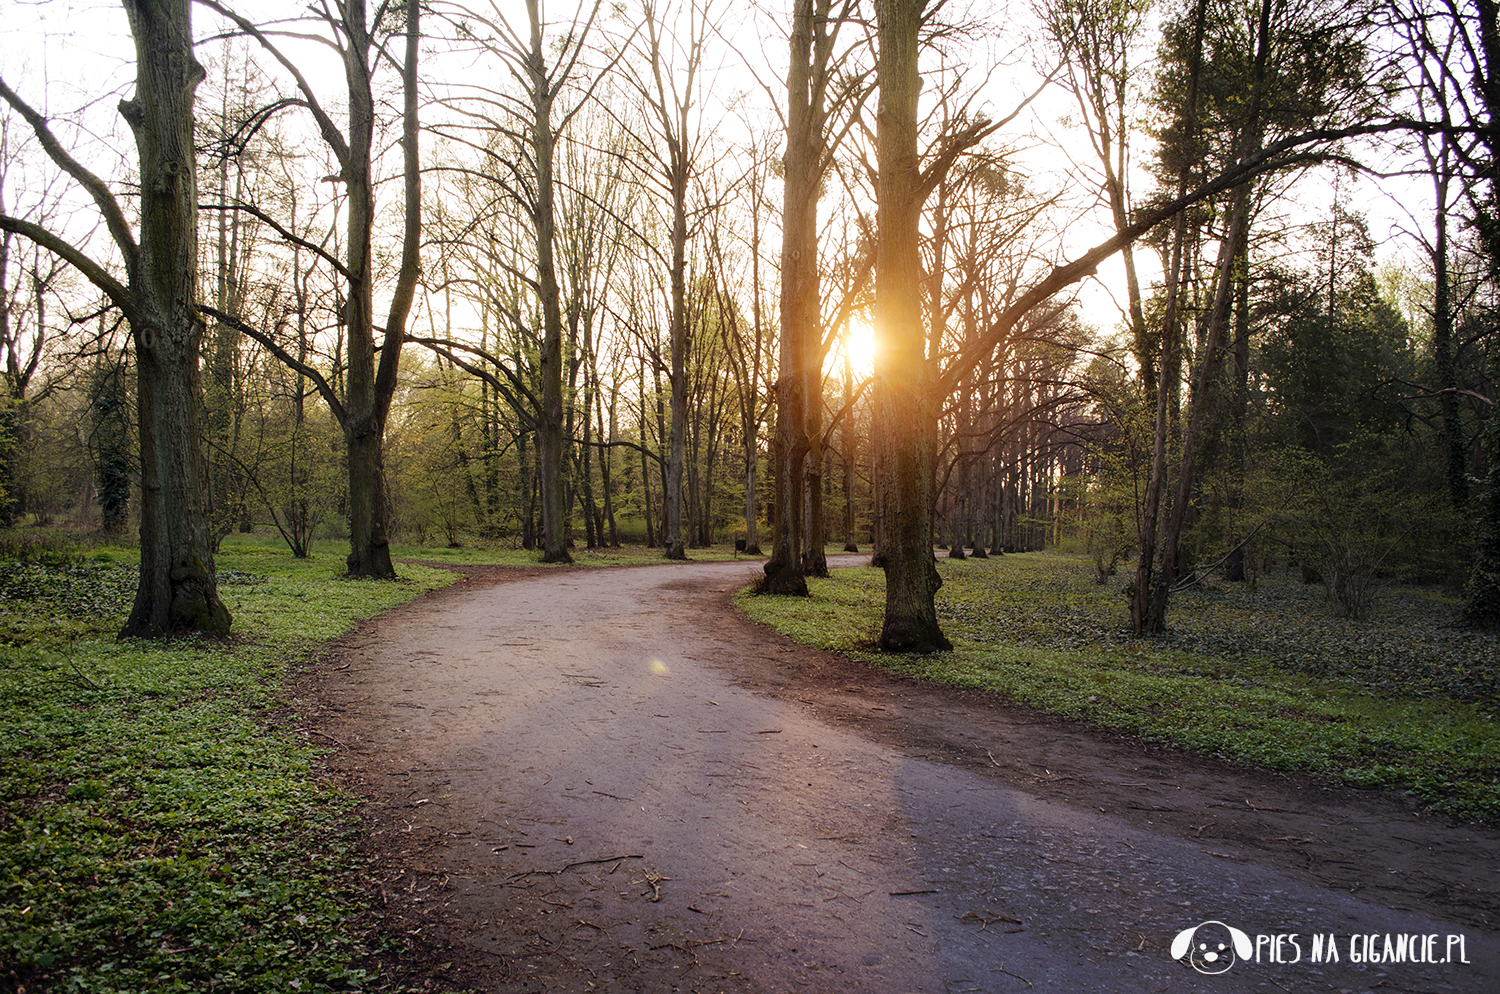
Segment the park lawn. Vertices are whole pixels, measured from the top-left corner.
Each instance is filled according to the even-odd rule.
[[[868,567],[835,570],[827,580],[813,579],[808,599],[739,595],[736,601],[748,615],[796,639],[906,676],[994,692],[1017,704],[1268,769],[1299,771],[1356,786],[1408,791],[1434,809],[1465,819],[1500,820],[1500,636],[1472,631],[1457,623],[1456,600],[1425,588],[1390,587],[1370,620],[1352,622],[1331,617],[1320,587],[1305,587],[1290,576],[1262,577],[1255,587],[1213,582],[1173,596],[1167,635],[1146,639],[1128,634],[1122,581],[1094,584],[1091,564],[1081,557],[1036,553],[960,561],[939,559],[938,616],[955,650],[928,656],[881,654],[871,648],[880,631],[884,573]]]
[[[281,699],[285,677],[358,621],[454,580],[450,572],[404,564],[399,583],[337,579],[343,555],[300,561],[273,549],[228,547],[217,559],[221,594],[236,618],[228,642],[182,639],[166,643],[113,641],[134,596],[136,551],[105,548],[33,562],[0,561],[0,988],[92,992],[201,991],[279,992],[385,988],[390,978],[371,975],[382,953],[356,881],[354,798],[335,790],[316,771],[316,752],[296,731]]]

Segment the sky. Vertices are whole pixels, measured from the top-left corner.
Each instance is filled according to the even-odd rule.
[[[82,111],[83,128],[69,133],[70,146],[96,171],[107,174],[132,148],[114,105],[132,89],[134,55],[121,5],[109,0],[0,0],[6,31],[0,43],[0,70],[9,84],[48,114],[70,119]],[[1052,87],[999,136],[1018,148],[1015,161],[1034,186],[1058,192],[1068,212],[1054,248],[1071,257],[1110,236],[1107,213],[1093,203],[1091,193],[1070,174],[1069,159],[1088,162],[1091,151],[1064,122],[1077,112],[1068,93]],[[721,104],[710,111],[727,128],[776,124],[763,86],[778,86],[785,42],[775,16],[742,3],[717,0],[711,9],[721,14],[722,48],[708,98]],[[1009,113],[1021,95],[1033,91],[1047,53],[1032,47],[1028,4],[974,5],[1006,29],[977,42],[966,67],[971,79],[993,66],[980,103],[993,116]],[[1425,196],[1420,184],[1393,184],[1399,199],[1387,198],[1366,181],[1344,180],[1343,196],[1369,212],[1371,234],[1386,242],[1382,255],[1405,259],[1415,255],[1408,240],[1392,233],[1413,223],[1406,211]],[[1117,325],[1125,298],[1123,268],[1118,254],[1100,267],[1097,277],[1077,289],[1084,318],[1105,332]],[[301,58],[318,90],[336,97],[343,85],[340,71],[325,49],[303,45],[317,57]],[[1291,210],[1314,216],[1327,211],[1332,191],[1315,183],[1304,186]],[[294,13],[305,8],[301,2],[263,0],[246,6],[262,17],[278,7]],[[553,0],[543,6],[544,16],[557,21],[569,18],[577,0]],[[1159,275],[1152,252],[1136,254],[1144,285]],[[201,33],[213,19],[200,9],[194,14]],[[1139,194],[1150,188],[1139,170],[1133,185]],[[518,2],[503,0],[502,6],[524,16]]]

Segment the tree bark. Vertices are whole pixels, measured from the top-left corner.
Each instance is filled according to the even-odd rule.
[[[534,216],[538,270],[538,285],[543,321],[543,340],[540,354],[541,408],[537,434],[540,460],[542,527],[542,563],[572,563],[566,542],[565,516],[567,511],[562,478],[564,439],[562,388],[562,318],[554,255],[554,219],[553,156],[556,137],[551,120],[554,86],[547,73],[543,45],[542,30],[537,0],[526,0],[531,32],[531,53],[527,65],[533,113],[532,142],[536,173]]]
[[[882,552],[886,577],[885,615],[879,645],[884,651],[928,653],[952,648],[937,623],[934,598],[941,583],[932,552],[933,475],[937,441],[937,415],[932,368],[927,358],[920,291],[919,223],[921,204],[917,149],[918,35],[923,0],[879,0],[876,7],[878,24],[877,205],[878,240],[875,309],[877,364],[874,400],[884,517]]]
[[[125,261],[126,282],[122,283],[90,257],[40,225],[7,216],[0,217],[0,229],[22,234],[70,263],[119,307],[130,323],[138,374],[137,399],[141,465],[141,570],[135,600],[120,637],[149,637],[181,632],[228,633],[232,617],[218,597],[207,509],[207,464],[202,447],[203,405],[199,360],[204,329],[196,305],[198,268],[196,162],[192,131],[195,91],[205,74],[194,58],[190,5],[186,0],[123,2],[137,49],[136,95],[118,106],[134,135],[140,163],[139,245],[117,200],[103,181],[81,166],[56,140],[45,119],[0,80],[0,95],[28,122],[48,156],[92,197]]]
[[[205,73],[193,55],[190,4],[185,0],[150,3],[128,0],[125,5],[137,51],[137,93],[119,107],[134,134],[139,153],[141,185],[139,255],[130,268],[135,311],[130,322],[137,360],[142,502],[140,583],[121,637],[155,636],[177,631],[229,632],[232,617],[218,597],[206,503],[207,467],[202,446],[203,401],[198,362],[204,327],[195,305],[198,271],[196,161],[193,140],[194,92]]]
[[[808,481],[804,469],[809,454],[808,421],[809,398],[807,367],[819,336],[819,315],[816,207],[823,135],[821,104],[815,97],[814,62],[815,12],[813,0],[797,0],[794,8],[787,82],[787,142],[784,156],[779,371],[776,387],[776,446],[774,536],[772,556],[765,565],[765,593],[804,596],[808,593],[803,559],[805,487]]]

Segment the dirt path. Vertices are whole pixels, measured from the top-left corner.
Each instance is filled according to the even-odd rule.
[[[734,614],[728,599],[759,564],[733,563],[564,572],[472,570],[469,580],[378,618],[344,640],[303,689],[333,767],[361,793],[379,869],[374,884],[395,927],[452,944],[450,981],[484,991],[1191,991],[1500,991],[1500,835],[1421,816],[1379,797],[1268,775],[1092,732],[966,693],[902,682],[786,640]],[[1169,957],[1180,931],[1213,919],[1243,931],[1260,956],[1213,977]],[[1436,935],[1436,957],[1462,952],[1470,963],[1351,963],[1352,935]],[[1335,935],[1340,961],[1312,964],[1312,933]],[[1221,939],[1235,945],[1222,926],[1206,926],[1194,939]]]

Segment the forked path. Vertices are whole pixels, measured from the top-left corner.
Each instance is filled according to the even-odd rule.
[[[728,599],[759,564],[729,563],[579,571],[475,571],[468,581],[379,618],[343,641],[307,688],[322,707],[315,734],[336,745],[330,760],[365,797],[373,847],[383,855],[374,885],[395,923],[451,943],[458,984],[496,991],[1149,991],[1500,990],[1500,837],[1419,815],[1382,798],[1244,771],[998,706],[984,696],[907,683],[796,645],[734,614]],[[1211,977],[1169,956],[1180,931],[1211,919],[1243,931],[1260,955]],[[1464,954],[1469,963],[1353,963],[1352,936],[1436,935],[1437,956]],[[1312,963],[1312,934],[1335,937],[1339,961]],[[1202,936],[1234,946],[1230,933],[1208,926]]]

